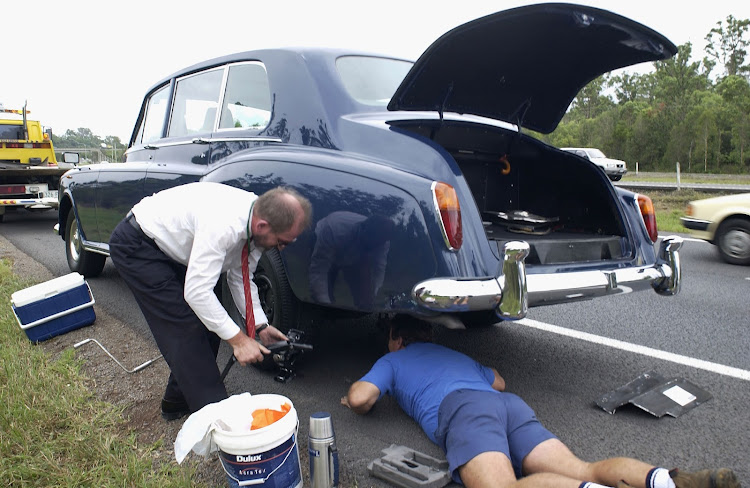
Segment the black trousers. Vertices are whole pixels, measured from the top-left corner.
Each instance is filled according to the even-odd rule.
[[[161,251],[156,244],[141,231],[133,226],[126,217],[114,230],[110,240],[110,256],[120,275],[131,290],[171,371],[163,399],[175,402],[186,401],[191,411],[196,411],[204,406],[227,398],[227,392],[221,379],[216,359],[221,340],[217,335],[206,328],[184,299],[184,286],[186,267],[174,261]]]

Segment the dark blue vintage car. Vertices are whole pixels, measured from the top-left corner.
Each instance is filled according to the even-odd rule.
[[[657,239],[653,207],[647,197],[615,188],[599,168],[587,160],[548,145],[522,132],[525,128],[547,134],[555,129],[577,92],[595,77],[617,68],[672,57],[677,47],[657,32],[611,12],[578,5],[541,4],[499,12],[455,28],[434,42],[416,62],[342,50],[290,49],[250,51],[214,59],[186,68],[158,82],[146,95],[123,163],[83,166],[70,170],[61,180],[58,230],[64,241],[70,269],[95,277],[104,267],[111,231],[139,199],[165,188],[200,180],[224,183],[260,194],[277,185],[291,185],[310,199],[314,207],[313,227],[282,252],[267,251],[255,276],[270,320],[284,330],[297,325],[301,312],[412,313],[453,328],[522,318],[530,307],[651,288],[662,295],[675,295],[680,287],[679,237]]]

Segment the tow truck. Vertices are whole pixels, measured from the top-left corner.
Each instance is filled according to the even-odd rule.
[[[24,208],[31,211],[43,211],[58,208],[58,190],[60,177],[68,170],[59,166],[56,159],[51,138],[51,129],[42,127],[39,121],[30,120],[26,117],[29,113],[26,102],[21,109],[6,109],[0,103],[0,223],[8,209]],[[63,162],[77,166],[79,158],[78,153],[66,152],[63,156]]]

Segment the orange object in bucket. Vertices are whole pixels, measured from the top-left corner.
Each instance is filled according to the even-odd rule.
[[[253,421],[252,419],[251,430],[259,429],[267,426],[283,418],[291,409],[291,405],[287,402],[280,406],[280,410],[269,408],[256,409],[252,413]]]

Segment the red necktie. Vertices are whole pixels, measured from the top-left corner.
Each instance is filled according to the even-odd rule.
[[[246,333],[251,339],[255,337],[255,323],[250,285],[248,256],[249,254],[249,244],[243,247],[242,256],[242,271],[244,292],[246,303]]]

